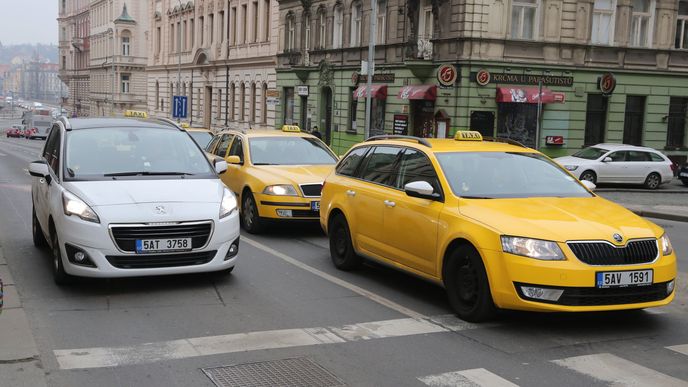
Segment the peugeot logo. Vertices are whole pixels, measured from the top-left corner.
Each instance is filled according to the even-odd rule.
[[[623,241],[623,237],[620,234],[616,233],[614,235],[613,233],[613,238],[616,242],[620,243]]]
[[[155,213],[159,215],[163,215],[167,214],[167,211],[165,207],[161,205],[157,205],[159,206],[155,206],[154,211]]]

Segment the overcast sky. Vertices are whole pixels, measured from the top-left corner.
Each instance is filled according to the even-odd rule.
[[[56,19],[58,15],[58,0],[2,0],[3,6],[0,15],[0,40],[3,44],[32,43],[48,43],[58,44],[58,28]]]

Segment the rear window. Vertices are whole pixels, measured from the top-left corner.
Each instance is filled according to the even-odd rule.
[[[348,153],[344,159],[340,162],[336,169],[336,173],[341,175],[348,176],[353,176],[361,161],[365,155],[369,148],[370,147],[361,147],[355,149]]]
[[[666,160],[660,155],[655,153],[654,153],[650,152],[650,154],[652,161],[657,162],[662,162]]]

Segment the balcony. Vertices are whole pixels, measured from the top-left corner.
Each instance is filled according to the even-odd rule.
[[[431,42],[432,36],[419,35],[417,41],[417,47],[416,58],[426,60],[432,60],[433,56],[433,43]]]
[[[82,51],[84,48],[84,39],[79,37],[73,37],[71,40],[71,45],[79,51]]]

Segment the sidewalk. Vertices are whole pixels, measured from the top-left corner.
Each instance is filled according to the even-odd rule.
[[[688,206],[657,205],[641,205],[618,203],[621,205],[641,216],[645,217],[668,220],[684,222],[688,222]]]

